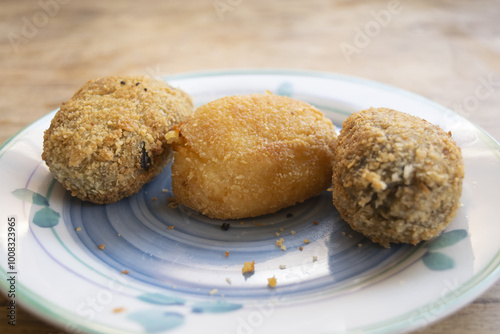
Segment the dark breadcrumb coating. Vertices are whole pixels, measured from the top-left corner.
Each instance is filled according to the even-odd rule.
[[[391,243],[409,243],[416,244],[423,240],[427,240],[439,234],[453,219],[459,207],[464,175],[464,166],[460,149],[451,138],[451,133],[446,133],[437,126],[419,118],[394,110],[383,108],[372,108],[353,114],[347,118],[339,135],[334,157],[333,178],[333,202],[343,218],[356,230],[385,247],[389,247]]]
[[[166,162],[171,150],[165,138],[166,133],[193,111],[192,99],[181,90],[173,88],[163,81],[141,76],[122,77],[116,76],[96,79],[89,81],[68,101],[62,104],[52,121],[49,129],[45,131],[42,157],[57,180],[76,197],[99,204],[113,203],[138,191],[159,173]]]
[[[286,97],[269,94],[255,94],[253,95],[225,97],[211,102],[198,108],[193,115],[180,125],[180,139],[174,146],[175,153],[172,168],[172,190],[178,202],[214,218],[231,219],[257,216],[274,212],[316,195],[327,189],[331,184],[333,147],[337,138],[332,124],[320,111],[309,104]]]

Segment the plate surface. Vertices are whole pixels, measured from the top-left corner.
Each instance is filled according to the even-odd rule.
[[[329,192],[272,215],[230,222],[230,230],[222,231],[220,221],[207,218],[185,207],[170,205],[170,168],[166,169],[136,195],[111,205],[101,206],[82,202],[72,197],[53,178],[41,158],[43,134],[55,112],[35,122],[3,145],[0,151],[0,210],[2,217],[0,236],[0,288],[6,294],[15,280],[15,301],[68,332],[142,333],[147,332],[192,333],[300,333],[397,332],[419,328],[450,314],[482,293],[500,276],[500,226],[496,221],[496,194],[500,188],[500,146],[479,128],[445,108],[412,93],[366,80],[315,72],[260,70],[242,70],[197,73],[171,76],[163,79],[191,94],[197,106],[223,96],[269,91],[308,102],[318,107],[339,128],[350,113],[370,107],[389,107],[421,117],[452,132],[463,153],[466,169],[461,207],[455,219],[439,238],[415,246],[399,245],[384,249],[351,230],[333,207]],[[255,260],[255,274],[246,277],[240,273],[244,262]],[[268,288],[269,277],[277,278],[277,288]],[[281,238],[287,250],[276,247],[276,240]],[[12,242],[15,236],[15,256]]]

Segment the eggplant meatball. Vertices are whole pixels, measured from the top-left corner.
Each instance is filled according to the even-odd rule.
[[[333,149],[336,137],[333,125],[319,110],[309,104],[286,97],[269,94],[254,94],[243,96],[230,96],[213,101],[198,108],[193,115],[180,125],[180,138],[174,147],[175,153],[172,168],[172,190],[178,203],[185,205],[213,218],[232,219],[251,217],[267,214],[303,201],[326,190],[331,184]]]
[[[464,175],[464,166],[460,149],[451,138],[451,134],[424,120],[398,111],[384,108],[371,108],[351,115],[346,119],[340,133],[334,155],[333,180],[333,202],[344,220],[348,222],[352,228],[385,247],[389,247],[391,243],[408,243],[415,244],[438,235],[452,221],[459,207]]]
[[[165,136],[168,131],[193,111],[192,99],[181,90],[172,88],[166,82],[141,76],[123,77],[114,76],[92,80],[88,82],[68,101],[62,104],[44,135],[43,152],[42,156],[54,177],[73,195],[83,200],[99,204],[113,203],[140,190],[143,185],[151,180],[160,172],[171,152]]]

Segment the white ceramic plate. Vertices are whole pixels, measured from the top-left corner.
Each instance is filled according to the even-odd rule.
[[[12,288],[7,278],[15,276],[15,302],[70,332],[142,333],[147,332],[191,333],[278,333],[399,332],[424,326],[451,313],[472,300],[493,284],[500,274],[500,226],[497,222],[497,194],[500,187],[500,146],[481,130],[452,112],[430,101],[406,91],[369,81],[329,74],[292,71],[244,70],[175,75],[164,79],[193,95],[196,106],[223,96],[269,91],[309,102],[321,109],[339,127],[351,112],[371,107],[389,107],[422,117],[454,133],[454,138],[463,151],[466,169],[461,209],[444,234],[433,241],[414,246],[400,245],[385,250],[351,230],[334,209],[329,192],[276,214],[240,221],[232,221],[229,231],[220,230],[221,222],[204,217],[189,209],[169,207],[170,169],[166,170],[137,194],[112,205],[102,206],[83,203],[71,197],[53,178],[41,158],[43,132],[49,125],[53,112],[40,119],[4,144],[0,151],[1,198],[0,263],[0,286],[4,293]],[[15,217],[16,254],[9,265],[8,220]],[[243,262],[255,260],[255,273],[249,277],[241,274]],[[284,241],[286,252],[276,246],[277,232]],[[267,278],[277,277],[277,288],[267,287]]]

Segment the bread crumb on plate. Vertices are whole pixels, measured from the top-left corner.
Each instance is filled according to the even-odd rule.
[[[242,272],[243,274],[248,273],[254,272],[255,268],[255,261],[251,261],[253,262],[244,262],[243,269],[242,267]]]
[[[268,278],[268,284],[270,288],[272,288],[276,287],[277,283],[277,278],[276,280],[275,276],[272,276],[274,277]]]

